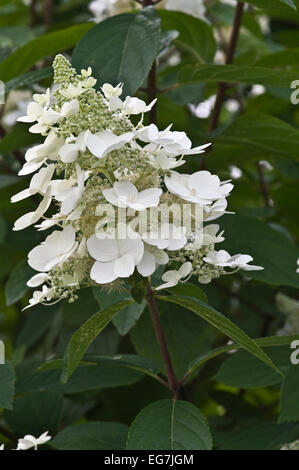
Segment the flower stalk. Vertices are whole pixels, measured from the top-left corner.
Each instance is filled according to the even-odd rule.
[[[244,3],[238,2],[236,7],[233,25],[227,52],[225,63],[227,65],[232,64],[240,31],[244,7]],[[211,132],[217,128],[219,120],[220,114],[224,100],[225,93],[226,87],[226,83],[220,82],[218,85],[216,100],[213,112],[209,126],[209,132]]]
[[[232,64],[236,48],[240,30],[241,26],[243,13],[244,9],[244,3],[239,1],[236,6],[234,20],[231,34],[227,50],[226,58],[225,63],[227,65]],[[224,101],[227,84],[224,82],[219,82],[217,92],[216,99],[214,107],[208,129],[209,133],[214,131],[218,126],[220,115]],[[201,160],[201,169],[205,169],[206,165],[206,160],[204,156]]]
[[[149,280],[147,288],[147,304],[152,321],[156,337],[162,356],[165,367],[166,372],[168,381],[168,385],[174,399],[179,399],[179,384],[176,378],[168,347],[165,335],[162,326],[157,306],[156,300],[154,294]]]

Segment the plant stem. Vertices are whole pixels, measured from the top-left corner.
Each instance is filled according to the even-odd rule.
[[[33,27],[37,25],[38,21],[37,13],[36,8],[37,4],[37,0],[31,0],[30,9],[30,18],[31,16],[30,23],[32,27]]]
[[[45,0],[44,3],[44,22],[46,30],[47,32],[50,28],[52,23],[53,5],[52,0]]]
[[[227,52],[225,63],[227,65],[232,64],[236,47],[242,20],[242,16],[244,8],[244,3],[238,2],[236,7],[233,25]],[[226,82],[220,82],[218,85],[216,100],[214,108],[209,127],[209,132],[215,130],[218,126],[220,114],[224,100],[226,86]]]
[[[234,56],[239,35],[244,7],[244,3],[238,1],[236,7],[233,25],[231,34],[227,50],[226,58],[225,63],[227,65],[232,64]],[[225,82],[219,82],[217,92],[216,99],[210,122],[208,131],[211,132],[215,130],[218,126],[220,114],[224,101],[225,93],[227,85]],[[201,161],[202,164],[200,168],[205,169],[205,158],[203,157]]]
[[[163,330],[158,311],[157,305],[152,288],[150,282],[148,282],[147,291],[147,303],[149,311],[152,321],[156,337],[162,356],[165,367],[168,380],[168,385],[174,399],[179,399],[179,384],[176,377],[172,363],[168,348],[166,339]]]

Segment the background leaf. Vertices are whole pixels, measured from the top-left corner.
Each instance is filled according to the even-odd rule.
[[[71,26],[68,28],[52,32],[37,38],[23,46],[16,51],[9,57],[0,64],[0,79],[5,82],[10,80],[19,75],[24,73],[39,60],[67,49],[75,45],[84,34],[93,27],[93,24],[88,23]]]
[[[35,271],[28,265],[27,259],[20,262],[15,268],[12,272],[9,278],[5,287],[6,303],[8,306],[13,304],[20,300],[29,289],[27,285],[27,281],[31,278]]]
[[[215,376],[215,379],[223,383],[232,387],[243,388],[258,388],[277,384],[281,382],[282,378],[278,373],[268,367],[256,358],[245,351],[241,351],[226,359]],[[270,348],[267,352],[268,355],[280,370],[285,371],[290,365],[290,349],[289,348]]]
[[[213,34],[212,28],[204,21],[200,19],[182,12],[162,10],[159,13],[162,19],[162,25],[165,30],[174,30],[178,31],[179,35],[175,42],[179,48],[181,48],[192,55],[197,61],[206,62],[210,62],[212,61],[216,51],[216,43]]]
[[[39,436],[41,434],[48,431],[51,436],[57,432],[59,423],[61,418],[63,404],[61,395],[56,393],[44,392],[40,392],[32,394],[18,397],[15,401],[13,410],[5,412],[4,415],[5,420],[14,430],[18,437],[22,437],[27,434]]]
[[[248,217],[240,215],[225,216],[222,221],[222,226],[226,233],[227,237],[222,246],[229,251],[236,253],[246,253],[251,255],[254,259],[253,264],[263,266],[265,270],[259,271],[252,271],[245,273],[248,277],[277,285],[287,285],[295,287],[299,287],[299,278],[296,272],[296,261],[299,256],[299,250],[296,245],[282,234],[272,228],[264,222]]]
[[[248,66],[226,65],[204,65],[198,64],[195,66],[187,66],[182,69],[179,75],[180,81],[184,83],[190,83],[207,81],[218,82],[237,83],[258,84],[266,86],[281,87],[290,88],[291,83],[298,78],[298,74],[295,72],[284,71],[283,75],[273,69],[259,66]]]
[[[11,364],[7,362],[4,364],[0,364],[0,408],[8,409],[12,409],[12,405],[14,396],[15,372]]]
[[[279,422],[288,421],[299,421],[298,399],[299,381],[299,374],[297,366],[290,366],[284,378],[282,386],[280,406],[280,415]]]
[[[124,450],[127,436],[128,429],[126,425],[118,423],[100,422],[91,422],[89,423],[76,424],[66,428],[56,435],[54,439],[51,441],[51,445],[57,449],[62,450]]]

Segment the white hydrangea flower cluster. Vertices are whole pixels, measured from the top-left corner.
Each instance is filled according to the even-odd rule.
[[[169,265],[170,269],[161,277],[168,287],[195,275],[201,283],[207,283],[223,274],[239,270],[263,269],[247,264],[253,259],[247,255],[230,256],[225,250],[215,251],[215,244],[224,239],[217,224],[202,225],[226,213],[226,198],[234,186],[228,181],[222,182],[208,171],[199,171],[191,175],[178,173],[174,169],[184,164],[183,156],[202,153],[209,144],[193,148],[190,140],[184,132],[172,131],[170,126],[161,132],[154,124],[143,126],[143,115],[153,107],[154,101],[148,105],[137,97],[128,97],[121,101],[122,86],[103,85],[102,92],[95,90],[96,81],[91,75],[91,69],[81,71],[79,76],[62,54],[54,59],[54,80],[59,86],[54,95],[54,102],[50,102],[49,93],[33,96],[34,101],[28,105],[27,115],[18,120],[31,123],[30,132],[39,133],[45,137],[44,143],[28,149],[25,156],[26,162],[18,174],[26,175],[36,172],[32,178],[28,188],[13,196],[12,203],[39,194],[42,198],[35,211],[25,214],[15,222],[14,230],[20,230],[34,224],[39,231],[55,228],[43,243],[31,250],[28,257],[29,265],[39,272],[27,283],[31,287],[43,286],[35,291],[28,307],[41,303],[52,303],[67,297],[71,303],[76,299],[76,291],[82,287],[101,285],[113,289],[133,275],[147,277],[153,274],[159,266]],[[177,219],[171,208],[185,209],[185,205],[190,211],[190,226]],[[110,220],[103,208],[112,210],[118,228],[111,232]],[[51,201],[55,203],[56,211],[46,217]],[[154,218],[160,210],[168,215],[168,219]],[[130,119],[136,114],[141,117],[135,126]],[[123,212],[126,216],[122,226],[120,222]],[[124,225],[125,235],[119,233]]]
[[[18,440],[17,450],[25,450],[32,449],[37,450],[38,446],[46,443],[51,440],[52,437],[48,435],[48,431],[47,431],[37,438],[31,435],[26,435],[22,438]],[[0,445],[0,450],[4,450],[4,444]]]

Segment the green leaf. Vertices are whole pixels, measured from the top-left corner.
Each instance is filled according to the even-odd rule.
[[[98,88],[106,82],[116,85],[121,82],[124,82],[123,92],[123,96],[132,95],[140,87],[147,76],[153,62],[159,49],[161,28],[159,16],[153,8],[149,7],[135,14],[124,14],[115,16],[101,22],[85,35],[75,48],[72,59],[73,66],[78,70],[91,66],[93,70],[93,75],[97,80],[97,86]]]
[[[5,26],[0,28],[0,39],[1,47],[13,48],[22,46],[24,44],[34,39],[35,33],[33,29],[28,26]]]
[[[124,336],[133,328],[139,319],[144,310],[146,306],[146,301],[144,300],[141,304],[135,303],[131,304],[126,307],[116,316],[112,320],[112,322],[116,328],[120,335]]]
[[[190,103],[197,104],[204,100],[205,84],[196,84],[198,83],[192,84],[181,85],[177,85],[173,90],[167,92],[167,96],[175,103],[179,105],[189,105]]]
[[[12,405],[14,396],[15,388],[15,373],[13,367],[9,362],[4,364],[0,364],[0,408],[8,409],[12,409]]]
[[[93,289],[91,286],[90,288],[86,288],[78,290],[78,297],[74,303],[70,303],[66,302],[63,306],[63,317],[64,321],[68,327],[74,328],[74,331],[90,318],[91,314],[99,311],[98,304],[93,294]],[[107,306],[111,305],[118,300],[112,301],[112,298],[110,302]]]
[[[162,300],[180,305],[192,311],[200,316],[230,338],[243,346],[242,347],[262,361],[270,367],[280,373],[280,372],[267,355],[247,334],[240,329],[225,316],[210,306],[199,300],[181,296],[170,295],[172,296],[158,296]]]
[[[92,342],[110,322],[114,316],[124,308],[133,303],[133,300],[124,300],[114,305],[107,307],[90,317],[73,335],[69,343],[66,354],[66,359],[65,368],[62,375],[63,382],[66,382],[80,362],[88,347]]]
[[[210,450],[212,446],[212,441],[208,425],[204,417],[199,410],[192,404],[188,402],[165,399],[150,404],[139,413],[130,427],[126,449],[133,450]]]
[[[227,235],[226,239],[223,243],[222,247],[232,254],[237,253],[247,253],[253,257],[253,264],[263,266],[265,270],[259,271],[246,271],[246,276],[265,282],[276,285],[283,285],[297,287],[299,286],[299,277],[296,271],[296,261],[299,256],[299,248],[290,240],[285,236],[272,228],[264,222],[249,217],[237,215],[225,216],[222,220],[222,227]]]
[[[199,287],[196,285],[189,283],[182,283],[184,284],[179,284],[173,287],[166,289],[169,292],[173,294],[184,296],[192,297],[196,299],[203,300],[201,301],[207,302],[207,296],[205,292]]]
[[[62,413],[63,403],[62,397],[60,394],[47,392],[40,392],[22,396],[15,398],[14,407],[12,411],[5,411],[4,416],[5,420],[18,436],[22,437],[27,434],[38,436],[48,430],[51,436],[57,432]]]
[[[49,78],[53,76],[53,71],[52,67],[46,67],[48,68],[43,68],[39,70],[32,71],[12,79],[5,83],[5,93],[7,93],[13,89],[24,87],[27,87],[40,81],[46,78]]]
[[[37,368],[38,372],[48,371],[53,370],[62,369],[64,365],[64,360],[63,358],[61,359],[54,359],[47,361],[46,362],[42,364]],[[90,366],[94,365],[94,362],[85,361],[81,361],[79,364],[80,368],[82,366]]]
[[[24,346],[28,349],[34,345],[45,333],[53,322],[54,320],[54,316],[57,311],[57,306],[49,307],[45,308],[44,306],[38,306],[28,312],[24,323],[22,327],[19,331],[17,337],[15,345],[18,348]]]
[[[299,387],[299,369],[298,365],[296,366],[291,366],[288,370],[284,378],[281,391],[280,406],[280,413],[279,422],[288,421],[299,421],[298,395]]]
[[[3,243],[4,240],[7,232],[7,227],[5,219],[0,212],[0,243]]]
[[[9,306],[15,303],[22,298],[29,289],[27,285],[27,281],[31,278],[35,271],[28,265],[27,259],[24,259],[15,267],[10,276],[7,282],[5,287],[6,305]]]
[[[102,422],[89,422],[91,423],[76,424],[66,428],[54,437],[50,444],[57,449],[62,450],[124,450],[128,431],[128,427],[126,425],[118,423]]]
[[[118,354],[113,356],[87,356],[86,359],[92,362],[99,363],[106,362],[116,364],[123,367],[135,370],[158,380],[158,372],[159,372],[158,368],[149,361],[143,357],[131,354]]]
[[[282,379],[281,375],[272,370],[256,358],[245,351],[239,351],[238,353],[234,354],[223,362],[214,378],[222,383],[232,387],[243,388],[259,388],[274,385],[280,383]],[[267,353],[275,365],[283,372],[290,366],[290,347],[283,348],[279,347],[277,348],[271,348]]]
[[[32,67],[37,61],[73,47],[85,33],[93,27],[92,23],[86,23],[72,26],[40,36],[18,49],[0,64],[0,80],[7,82],[15,77],[24,73]]]
[[[277,69],[279,67],[286,67],[293,69],[298,69],[299,55],[299,49],[293,48],[295,49],[285,49],[272,53],[261,58],[256,62],[255,66],[269,67],[273,67]]]
[[[242,429],[238,429],[234,432],[228,432],[224,433],[218,450],[279,450],[284,444],[295,441],[299,436],[299,429],[298,425],[288,423],[280,424],[273,422],[259,422]]]
[[[228,161],[232,164],[241,165],[250,160],[268,159],[270,160],[275,157],[280,157],[298,160],[299,131],[283,121],[275,117],[261,113],[249,113],[238,118],[218,136],[215,138],[214,145],[211,152],[208,157],[209,165],[213,170],[217,169],[221,169],[226,165]]]
[[[193,16],[184,13],[180,11],[174,11],[160,10],[159,13],[162,19],[162,25],[164,30],[177,30],[179,33],[179,37],[174,41],[177,46],[184,51],[189,53],[193,56],[195,60],[202,62],[210,62],[213,60],[216,50],[216,43],[211,26],[202,20]]]
[[[291,82],[298,79],[298,74],[294,71],[285,71],[282,73],[277,73],[277,70],[259,66],[248,66],[226,65],[208,65],[196,64],[196,66],[188,65],[182,68],[179,74],[179,79],[181,83],[212,82],[241,83],[250,84],[258,84],[266,86],[279,87],[285,87],[289,89]]]
[[[111,363],[113,368],[115,365],[118,369],[118,366],[130,369],[135,370],[141,373],[149,376],[159,381],[158,373],[159,371],[156,366],[143,357],[131,354],[119,354],[111,356],[104,356],[86,355],[86,361],[81,361],[79,365],[82,366],[98,365],[109,366]],[[63,359],[56,359],[45,362],[37,368],[40,371],[45,371],[59,369],[63,368]]]
[[[242,348],[242,346],[236,343],[231,344],[227,345],[216,348],[203,354],[191,362],[189,366],[188,375],[192,373],[199,367],[208,361],[214,358],[227,352]],[[292,341],[299,338],[299,335],[291,335],[289,336],[274,336],[262,338],[255,338],[254,341],[261,347],[281,346],[290,345]]]
[[[129,305],[120,311],[112,320],[112,322],[118,331],[120,335],[126,335],[136,323],[144,310],[146,302],[144,301],[140,304],[135,302]],[[115,303],[115,302],[125,300],[132,300],[131,296],[128,292],[116,291],[112,292],[109,294],[103,290],[99,288],[93,288],[94,295],[100,307],[104,308]]]
[[[1,154],[7,154],[16,150],[24,147],[28,147],[36,143],[41,142],[41,136],[37,134],[33,134],[28,132],[28,126],[22,123],[17,123],[10,132],[3,137],[0,142],[0,150]]]
[[[0,189],[2,189],[14,184],[20,181],[18,176],[16,176],[8,174],[1,174],[0,177]]]
[[[89,391],[122,386],[127,386],[137,382],[143,378],[144,374],[135,369],[123,366],[112,360],[107,360],[95,365],[88,365],[84,362],[82,367],[78,367],[69,379],[67,383],[62,384],[60,380],[61,374],[61,369],[46,370],[41,372],[28,374],[20,377],[16,385],[16,392],[20,394],[38,391],[48,391],[66,394],[75,394]],[[55,364],[61,367],[61,363]]]

